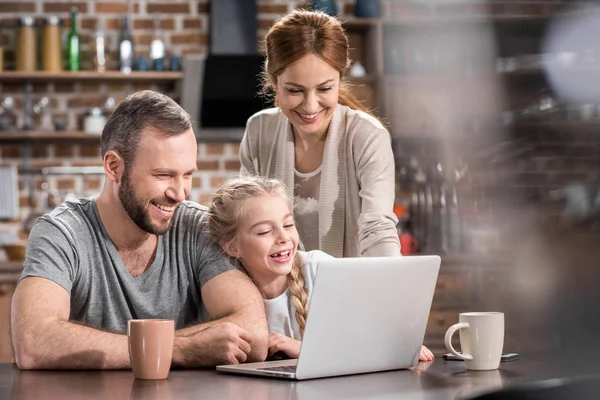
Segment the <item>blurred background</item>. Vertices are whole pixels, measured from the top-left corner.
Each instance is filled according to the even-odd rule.
[[[98,134],[116,104],[128,94],[141,89],[154,89],[172,96],[194,117],[199,146],[198,166],[190,199],[202,203],[221,182],[239,171],[238,149],[247,116],[270,105],[257,96],[262,58],[262,39],[273,22],[290,9],[317,7],[341,18],[350,38],[352,64],[346,80],[354,92],[389,127],[396,157],[398,231],[405,254],[441,254],[443,260],[424,344],[443,353],[443,333],[464,311],[502,311],[506,313],[505,351],[561,351],[582,368],[598,353],[599,314],[600,142],[600,5],[597,1],[523,0],[378,0],[296,1],[288,0],[86,1],[1,0],[0,5],[0,246],[0,351],[0,362],[12,359],[8,334],[9,303],[21,268],[28,231],[37,217],[68,198],[99,194],[103,181]]]

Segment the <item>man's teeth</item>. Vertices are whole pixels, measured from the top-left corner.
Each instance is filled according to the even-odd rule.
[[[167,212],[171,212],[174,211],[175,207],[176,206],[168,206],[157,204],[155,204],[156,207],[162,210]]]
[[[288,251],[290,250],[278,253],[272,255],[271,257],[284,257],[289,255],[290,251]]]
[[[318,113],[310,114],[300,114],[303,118],[308,119],[312,119],[316,117],[320,112],[316,112]]]

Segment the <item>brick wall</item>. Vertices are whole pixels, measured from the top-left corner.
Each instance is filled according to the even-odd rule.
[[[17,18],[22,15],[32,15],[40,19],[49,14],[58,14],[64,18],[63,27],[68,27],[68,11],[74,5],[79,8],[78,24],[83,40],[84,60],[89,59],[91,34],[98,21],[105,27],[112,68],[116,68],[116,48],[120,18],[126,10],[126,1],[86,1],[1,0],[0,5],[0,45],[4,48],[5,70],[14,67]],[[210,2],[206,0],[172,1],[139,1],[133,0],[132,26],[138,55],[147,55],[151,38],[153,13],[161,12],[161,25],[168,54],[181,56],[206,52],[208,46]],[[497,14],[510,15],[543,15],[561,11],[568,7],[587,7],[593,2],[550,1],[463,1],[441,2],[435,1],[383,0],[385,16],[407,18],[431,15],[456,16]],[[42,83],[34,85],[34,101],[45,95],[50,96],[53,114],[66,116],[72,129],[80,127],[83,114],[89,107],[102,105],[109,96],[118,99],[136,90],[148,88],[163,91],[177,98],[177,85],[152,83],[100,83],[83,81],[79,82]],[[537,154],[515,165],[513,171],[524,179],[517,184],[546,187],[550,181],[555,188],[560,177],[569,179],[574,158],[579,172],[586,174],[590,165],[598,165],[598,152],[589,150],[591,142],[597,149],[597,140],[590,135],[576,145],[570,142],[573,153],[566,158],[555,153],[562,149],[553,136],[551,142],[544,133],[529,133],[536,137]],[[198,157],[199,171],[195,178],[191,199],[203,202],[218,183],[239,170],[237,143],[200,143]],[[99,145],[93,141],[75,143],[59,142],[54,143],[40,142],[32,146],[32,167],[64,165],[100,165]],[[102,184],[101,177],[65,176],[30,176],[38,190],[45,179],[52,190],[64,193],[73,191],[80,195],[96,194]],[[277,17],[291,8],[305,6],[307,2],[302,0],[258,0],[258,39],[262,38],[267,29]],[[1,143],[0,164],[21,166],[22,148],[20,144]],[[15,98],[18,115],[22,106],[22,86],[14,83],[0,83],[0,98],[10,95]],[[21,185],[22,218],[29,213],[29,191],[23,176]],[[354,0],[338,0],[338,5],[342,15],[351,15]],[[585,148],[582,153],[577,153],[576,148]]]

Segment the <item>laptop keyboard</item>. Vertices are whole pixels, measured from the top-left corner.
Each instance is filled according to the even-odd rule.
[[[256,368],[259,370],[275,371],[280,372],[284,372],[295,373],[296,371],[296,366],[276,366],[277,367]]]

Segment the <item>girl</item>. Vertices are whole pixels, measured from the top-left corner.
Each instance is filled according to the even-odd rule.
[[[330,256],[320,251],[298,251],[299,237],[289,205],[290,203],[285,187],[280,181],[253,176],[232,179],[223,184],[212,197],[209,211],[208,226],[213,238],[229,256],[237,258],[254,281],[263,297],[269,329],[269,356],[281,351],[293,359],[298,357],[306,320],[310,296],[312,292],[317,262]],[[420,357],[422,361],[433,360],[433,354],[423,345]]]
[[[396,227],[397,219],[393,212],[395,194],[394,161],[390,135],[377,118],[370,114],[342,84],[350,63],[348,39],[339,21],[322,12],[296,10],[288,14],[272,26],[266,37],[266,59],[263,78],[265,90],[274,94],[276,108],[261,111],[249,118],[240,149],[241,173],[281,179],[289,189],[293,189],[294,211],[300,238],[306,250],[318,249],[336,257],[379,256],[400,256],[400,247]]]

